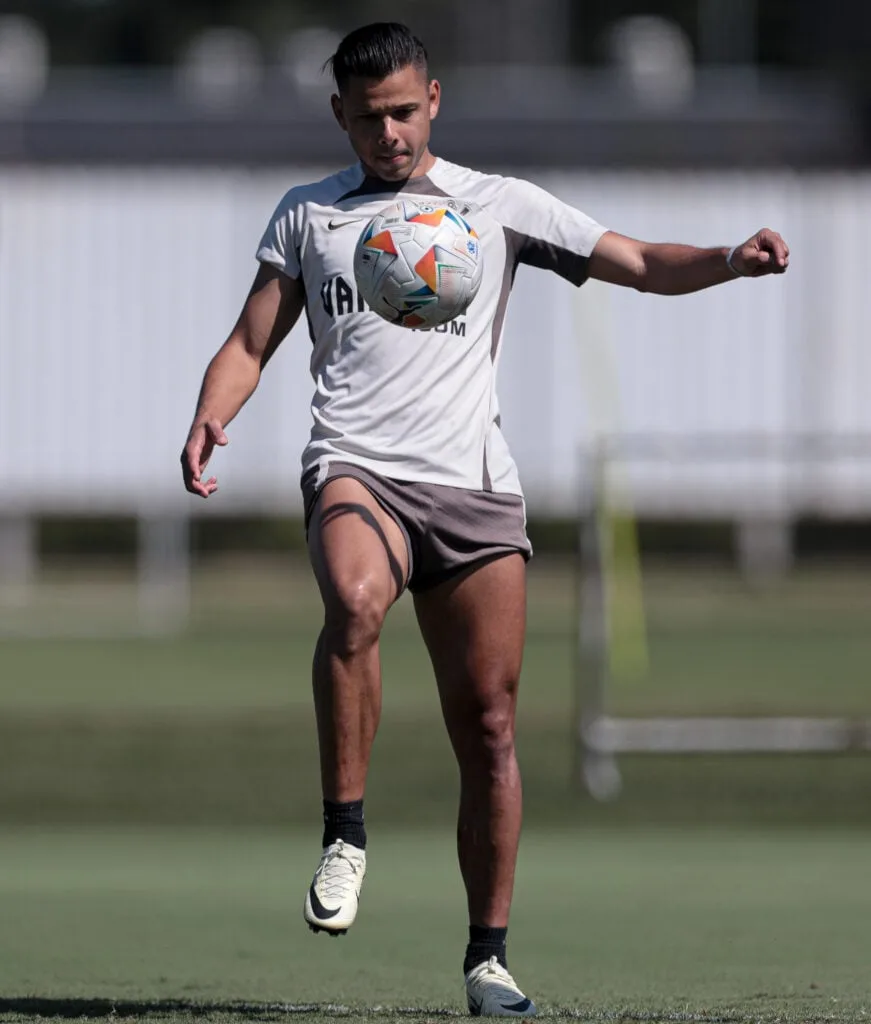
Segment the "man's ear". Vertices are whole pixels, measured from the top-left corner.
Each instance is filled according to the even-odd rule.
[[[334,115],[339,125],[343,130],[347,131],[347,125],[344,117],[341,97],[337,94],[333,94],[331,97],[331,104]]]
[[[440,94],[441,96],[440,83],[435,78],[429,82],[429,96],[430,118],[435,119],[438,115],[440,104]]]

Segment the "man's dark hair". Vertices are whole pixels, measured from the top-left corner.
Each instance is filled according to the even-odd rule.
[[[426,73],[428,66],[428,54],[422,42],[403,23],[381,22],[367,25],[353,31],[344,37],[334,55],[324,65],[330,69],[340,92],[344,90],[351,76],[380,80],[410,65]]]

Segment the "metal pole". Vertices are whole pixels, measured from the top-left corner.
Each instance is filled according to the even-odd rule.
[[[143,514],[139,520],[139,605],[140,627],[147,633],[172,633],[180,631],[187,627],[190,611],[190,526],[188,517],[183,514]]]
[[[593,738],[602,731],[597,728],[604,717],[609,673],[609,635],[606,554],[611,541],[607,517],[603,512],[607,503],[606,493],[607,453],[603,443],[583,454],[582,485],[585,489],[580,520],[578,563],[578,624],[577,643],[576,730],[575,749],[577,753],[576,777],[596,800],[615,799],[622,786],[618,767],[612,752],[605,750]]]
[[[37,573],[38,559],[37,533],[34,518],[26,513],[0,514],[0,603],[8,607],[21,607],[27,602]]]

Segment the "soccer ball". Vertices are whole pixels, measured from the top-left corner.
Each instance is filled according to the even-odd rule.
[[[468,205],[453,199],[424,201],[406,199],[388,206],[370,221],[358,240],[354,257],[354,271],[358,289],[370,308],[388,321],[408,328],[427,329],[446,323],[465,312],[480,287],[483,265],[479,237],[464,215],[470,211]]]

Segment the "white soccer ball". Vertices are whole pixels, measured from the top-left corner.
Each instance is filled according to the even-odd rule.
[[[354,255],[354,271],[358,288],[369,307],[389,322],[409,328],[428,329],[445,323],[464,313],[479,290],[483,271],[483,259],[478,235],[465,216],[471,211],[467,204],[453,199],[424,201],[404,199],[389,206],[374,216],[360,236]]]

